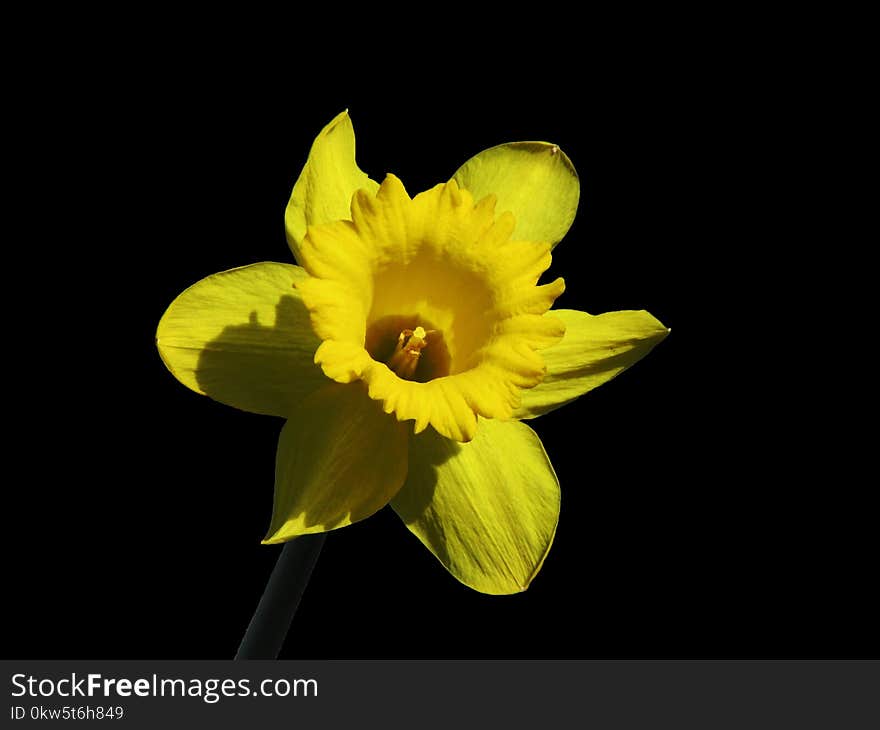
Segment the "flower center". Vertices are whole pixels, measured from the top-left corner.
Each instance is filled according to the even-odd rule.
[[[412,380],[420,360],[421,351],[427,344],[427,337],[429,333],[421,326],[417,326],[415,330],[405,329],[398,335],[398,341],[393,354],[387,363],[390,369],[405,379]],[[437,331],[431,330],[432,335]]]
[[[448,375],[450,371],[450,356],[442,331],[432,326],[423,316],[387,316],[374,321],[368,328],[365,346],[371,357],[378,362],[383,362],[402,379],[417,382],[425,382]]]

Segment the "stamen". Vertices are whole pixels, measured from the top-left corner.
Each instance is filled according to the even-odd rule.
[[[422,349],[428,344],[427,337],[435,333],[435,329],[426,331],[422,326],[417,326],[414,330],[408,328],[401,331],[393,353],[387,363],[389,368],[402,378],[409,380],[413,378],[420,359]]]

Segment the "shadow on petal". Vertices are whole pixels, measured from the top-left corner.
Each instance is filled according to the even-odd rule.
[[[439,467],[460,453],[467,445],[445,438],[430,427],[423,433],[411,438],[409,466],[406,484],[400,494],[392,502],[392,506],[406,525],[430,518],[429,509],[432,505],[437,484]],[[448,526],[438,521],[430,520],[437,535],[442,537],[435,548],[438,552],[437,556],[445,565],[450,558],[446,548],[445,532]]]
[[[312,360],[319,341],[312,331],[308,312],[301,300],[293,295],[281,295],[275,307],[275,322],[263,324],[256,310],[251,311],[247,323],[226,326],[219,335],[203,347],[195,372],[198,385],[202,392],[215,400],[252,412],[286,417],[308,396],[327,382],[320,369]]]

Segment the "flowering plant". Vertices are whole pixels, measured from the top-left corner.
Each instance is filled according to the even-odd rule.
[[[412,198],[394,174],[377,183],[357,168],[353,127],[347,113],[341,113],[318,135],[291,196],[285,218],[289,245],[299,265],[263,262],[223,272],[199,281],[176,298],[159,323],[156,346],[169,370],[188,388],[241,409],[286,418],[277,449],[274,509],[265,543],[276,543],[349,525],[390,504],[406,525],[457,579],[480,592],[504,595],[525,590],[541,567],[553,540],[560,508],[560,486],[540,439],[524,422],[573,401],[639,360],[667,335],[668,329],[646,311],[622,311],[596,315],[551,307],[566,287],[562,279],[538,284],[551,261],[551,251],[569,229],[577,209],[580,185],[572,163],[557,146],[546,143],[513,143],[487,149],[466,162],[450,179]]]

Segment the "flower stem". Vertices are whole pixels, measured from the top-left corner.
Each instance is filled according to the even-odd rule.
[[[235,657],[236,660],[262,659],[276,659],[280,651],[325,540],[326,532],[298,537],[286,543],[271,574],[261,599],[245,633]]]

